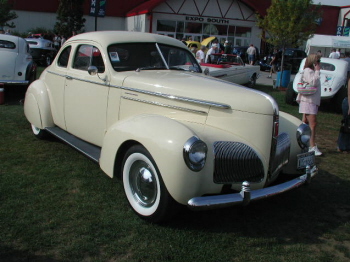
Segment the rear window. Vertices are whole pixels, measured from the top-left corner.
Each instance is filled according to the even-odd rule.
[[[16,47],[15,43],[8,41],[4,40],[0,40],[0,48],[11,49],[15,49]]]
[[[333,64],[325,63],[321,62],[321,70],[330,71],[335,71],[335,66]]]

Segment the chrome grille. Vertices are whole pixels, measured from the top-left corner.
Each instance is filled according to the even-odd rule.
[[[264,177],[264,170],[263,165],[260,159],[255,151],[250,147],[244,144],[239,142],[218,141],[214,143],[215,166],[214,171],[214,183],[223,184],[230,184],[230,183],[247,181],[252,182],[260,182]]]

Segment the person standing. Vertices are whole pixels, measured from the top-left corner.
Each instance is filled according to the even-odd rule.
[[[337,54],[335,49],[332,49],[330,54],[329,57],[330,58],[337,59],[337,57],[338,59]]]
[[[246,52],[248,55],[248,60],[250,65],[253,65],[255,60],[256,52],[256,50],[253,44],[250,44],[250,46],[247,50]]]
[[[219,53],[217,52],[218,48],[217,44],[212,44],[212,46],[208,51],[206,55],[205,62],[206,63],[210,63],[212,59],[211,56],[212,54]]]
[[[202,45],[200,49],[201,50],[198,50],[196,54],[196,58],[199,64],[204,63],[205,55],[206,46]]]
[[[321,156],[322,154],[320,150],[319,150],[315,141],[316,135],[317,117],[318,109],[320,105],[321,99],[321,94],[320,71],[320,57],[315,54],[310,54],[306,59],[304,68],[301,78],[302,76],[303,81],[309,84],[310,86],[317,87],[317,91],[311,95],[303,95],[299,93],[296,100],[299,104],[299,113],[303,113],[302,121],[310,126],[311,132],[309,152],[315,152],[315,156]]]
[[[277,71],[278,64],[280,60],[280,54],[277,49],[274,49],[274,51],[272,59],[270,63],[271,67],[269,76],[266,77],[271,78],[273,73],[276,73]]]
[[[340,59],[341,53],[340,54],[340,49],[336,49],[336,58],[339,59]]]
[[[228,43],[230,42],[226,40],[224,43],[224,54],[232,54],[232,48],[230,43]]]
[[[345,132],[341,129],[338,136],[337,143],[337,150],[340,152],[350,152],[350,134]],[[348,97],[345,97],[342,103],[342,108],[343,120],[344,122],[345,118],[349,117],[350,113],[350,88],[348,88],[347,96]],[[350,77],[348,80],[348,87],[350,86]]]

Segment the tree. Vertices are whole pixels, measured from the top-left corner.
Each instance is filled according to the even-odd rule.
[[[68,37],[72,36],[75,33],[81,32],[84,27],[84,24],[86,20],[83,16],[83,8],[84,0],[60,0],[59,6],[57,12],[58,16],[57,17],[57,21],[54,27],[54,31],[58,34]]]
[[[278,48],[282,48],[282,56],[281,71],[283,71],[284,53],[286,47],[296,47],[302,45],[304,41],[312,37],[317,27],[316,21],[322,16],[320,8],[321,8],[320,4],[314,5],[311,0],[272,0],[271,6],[267,10],[267,15],[264,17],[258,16],[258,20],[257,24],[263,31],[262,39]]]
[[[0,28],[4,27],[5,26],[12,28],[16,27],[15,26],[15,24],[13,22],[9,23],[9,21],[17,18],[18,17],[16,13],[13,11],[11,11],[12,7],[12,5],[8,3],[8,0],[0,0]]]

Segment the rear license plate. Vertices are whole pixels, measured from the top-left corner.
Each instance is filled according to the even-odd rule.
[[[307,165],[311,166],[310,167],[314,166],[315,162],[315,156],[314,152],[305,152],[307,153],[298,154],[297,157],[297,167],[298,169],[302,169],[306,168]]]

